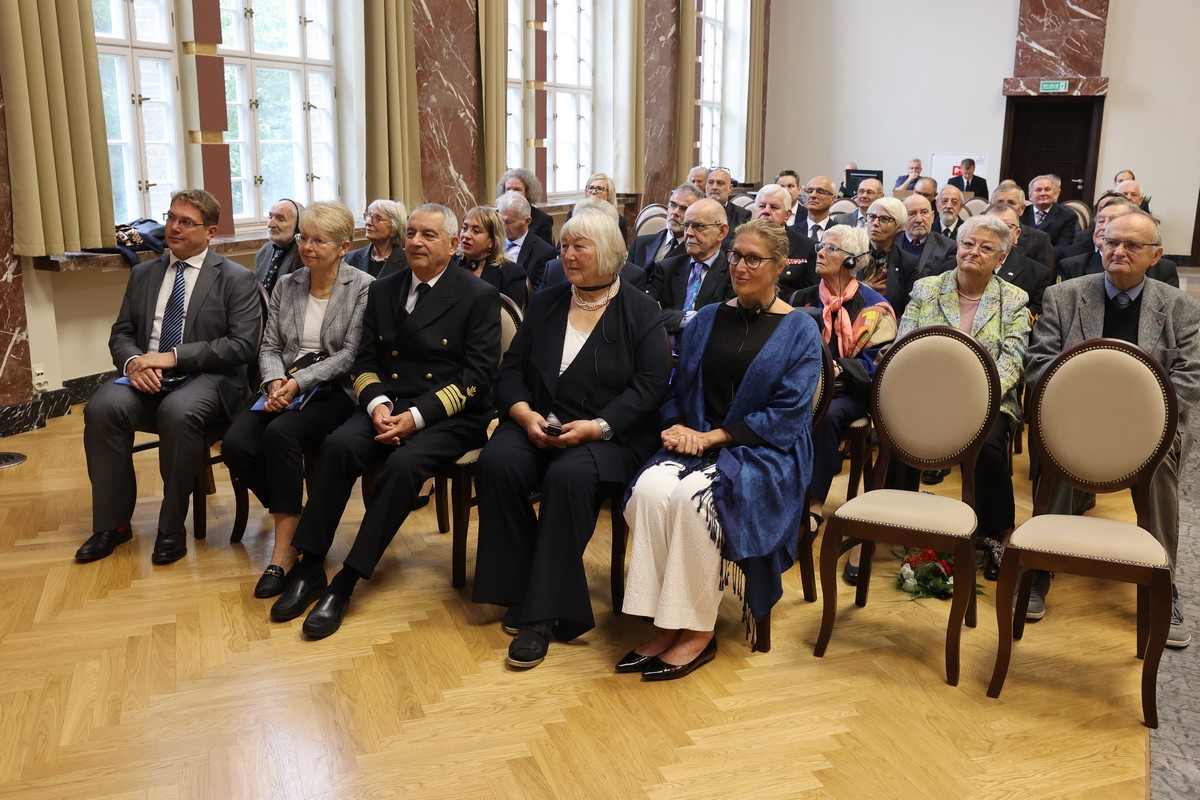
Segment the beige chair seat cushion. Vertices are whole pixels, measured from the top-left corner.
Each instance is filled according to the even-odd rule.
[[[972,535],[977,525],[976,515],[971,507],[958,500],[930,494],[900,490],[881,489],[868,492],[846,502],[834,512],[834,516],[840,519],[890,525],[940,533],[950,536],[965,537]]]
[[[1134,525],[1107,519],[1066,515],[1045,514],[1034,517],[1015,530],[1010,543],[1027,550],[1087,557],[1106,561],[1160,567],[1166,567],[1168,563],[1164,548],[1148,531]]]
[[[852,421],[848,426],[849,429],[861,429],[869,427],[871,422],[870,417],[864,416]]]
[[[482,451],[482,448],[476,448],[465,453],[457,459],[455,463],[460,466],[473,464],[477,462]]]

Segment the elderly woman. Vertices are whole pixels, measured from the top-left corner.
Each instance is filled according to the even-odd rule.
[[[868,232],[861,228],[837,224],[827,231],[818,249],[816,267],[820,284],[796,292],[789,301],[794,306],[820,310],[822,338],[834,359],[834,394],[826,414],[813,436],[814,456],[813,476],[809,489],[809,511],[818,528],[823,521],[824,504],[839,463],[838,448],[847,425],[868,413],[870,387],[876,366],[884,350],[895,338],[897,327],[894,310],[879,292],[855,278],[858,265],[871,257]],[[859,546],[852,551],[842,574],[851,585],[857,583]]]
[[[235,419],[222,443],[223,456],[230,472],[247,486],[274,516],[275,536],[271,560],[255,588],[255,597],[264,598],[281,594],[298,555],[291,544],[303,505],[304,455],[314,453],[328,435],[350,416],[355,407],[355,395],[348,376],[357,354],[371,276],[344,262],[354,230],[354,219],[348,208],[337,202],[317,202],[302,211],[297,244],[303,267],[280,278],[272,294],[259,359],[262,383],[260,399]]]
[[[1023,359],[1029,336],[1028,296],[1025,291],[1008,283],[994,274],[1011,247],[1009,227],[1001,220],[989,215],[974,215],[960,227],[957,243],[957,267],[947,272],[918,280],[899,325],[899,335],[928,325],[945,325],[960,329],[974,337],[994,358],[1000,378],[1001,411],[978,457],[975,474],[975,491],[979,538],[986,551],[985,576],[993,580],[998,576],[999,542],[1014,524],[1015,513],[1012,480],[1007,461],[1007,446],[1021,414],[1019,393],[1024,370]],[[916,488],[915,471],[908,471],[906,488]]]
[[[885,197],[872,202],[865,216],[869,243],[869,257],[858,263],[858,281],[884,295],[893,308],[902,308],[906,302],[917,276],[916,266],[910,259],[902,258],[902,250],[896,237],[903,232],[908,220],[907,210],[901,201],[892,197]]]
[[[555,242],[553,234],[553,220],[551,216],[534,205],[542,201],[543,195],[541,182],[532,171],[522,168],[513,168],[505,172],[496,186],[496,196],[498,197],[509,191],[515,191],[523,195],[531,205],[531,221],[529,230],[545,241],[552,244]]]
[[[623,243],[628,243],[627,223],[616,202],[616,192],[615,183],[605,173],[595,173],[589,178],[585,188],[586,198],[594,198],[608,203],[618,214],[618,222]],[[571,219],[574,209],[568,212],[567,219]]]
[[[505,239],[503,222],[496,208],[485,206],[476,206],[465,213],[461,226],[459,250],[457,257],[459,265],[492,285],[515,302],[520,309],[525,305],[525,270],[506,257],[504,249]]]
[[[345,259],[347,263],[377,278],[395,273],[407,265],[403,244],[407,223],[407,210],[402,203],[386,199],[377,199],[369,205],[363,217],[365,224],[365,236],[371,244],[348,252]]]
[[[569,282],[536,293],[501,366],[494,393],[503,420],[483,450],[478,466],[479,532],[473,601],[507,606],[503,628],[516,636],[509,649],[508,663],[519,668],[533,667],[544,659],[551,637],[567,642],[594,627],[583,558],[606,487],[624,487],[657,445],[655,413],[666,391],[669,371],[667,340],[657,304],[644,293],[624,286],[618,274],[626,254],[615,222],[603,214],[588,211],[563,224],[562,257]],[[540,512],[535,513],[529,494],[541,487]]]
[[[628,615],[654,618],[655,635],[617,662],[617,672],[641,672],[645,681],[680,678],[714,658],[716,650],[715,625],[723,588],[736,568],[743,574],[744,617],[761,620],[782,595],[781,575],[792,563],[812,465],[812,399],[822,363],[820,335],[813,317],[778,298],[777,282],[787,262],[788,240],[783,228],[766,220],[753,220],[740,225],[728,258],[735,299],[701,308],[684,331],[677,370],[663,411],[662,447],[635,481],[625,511],[633,538],[623,611]]]

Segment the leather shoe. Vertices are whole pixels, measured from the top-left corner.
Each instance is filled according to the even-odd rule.
[[[951,471],[948,469],[935,470],[927,471],[922,474],[921,482],[926,485],[936,485],[941,483]]]
[[[985,554],[985,558],[983,570],[983,574],[986,580],[993,581],[997,581],[1000,573],[1000,564],[990,551]]]
[[[261,599],[273,597],[282,593],[286,587],[289,575],[280,566],[272,564],[266,568],[256,584],[254,591],[254,596]]]
[[[663,681],[681,678],[714,659],[717,649],[715,635],[700,653],[689,663],[682,665],[674,665],[663,661],[657,656],[653,657],[642,672],[642,681]]]
[[[350,596],[326,592],[309,613],[302,626],[302,631],[311,638],[318,639],[325,638],[338,630],[342,622],[349,600]]]
[[[615,672],[624,674],[633,673],[642,673],[652,661],[656,661],[657,657],[638,654],[635,649],[628,653],[615,664]]]
[[[859,567],[851,564],[847,561],[844,567],[842,575],[844,581],[849,585],[856,586],[859,578]]]
[[[102,559],[112,554],[118,545],[131,540],[132,534],[130,526],[126,524],[116,529],[94,532],[89,538],[76,552],[75,558],[78,562],[85,563]]]
[[[154,565],[163,565],[173,563],[186,555],[186,529],[181,529],[171,533],[165,533],[159,529],[151,559]]]
[[[323,567],[314,574],[307,575],[297,574],[273,605],[270,612],[271,619],[276,622],[284,622],[297,618],[324,593],[327,587],[327,579]]]

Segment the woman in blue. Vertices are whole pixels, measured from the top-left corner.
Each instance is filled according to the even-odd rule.
[[[654,619],[655,635],[616,663],[617,672],[641,672],[644,680],[678,679],[711,660],[716,653],[715,624],[722,591],[734,567],[744,575],[743,598],[750,619],[762,619],[782,595],[781,574],[791,566],[812,467],[812,399],[823,359],[818,327],[808,312],[798,311],[777,296],[777,281],[787,263],[788,241],[783,228],[762,219],[740,225],[729,261],[735,299],[701,308],[685,329],[677,371],[663,411],[662,447],[636,479],[625,510],[633,540],[623,612]]]

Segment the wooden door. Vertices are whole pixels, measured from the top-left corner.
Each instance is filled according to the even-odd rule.
[[[1016,180],[1024,189],[1036,175],[1051,173],[1063,178],[1060,201],[1076,199],[1092,205],[1095,195],[1095,184],[1104,97],[1008,97],[1001,167],[1002,176]]]

